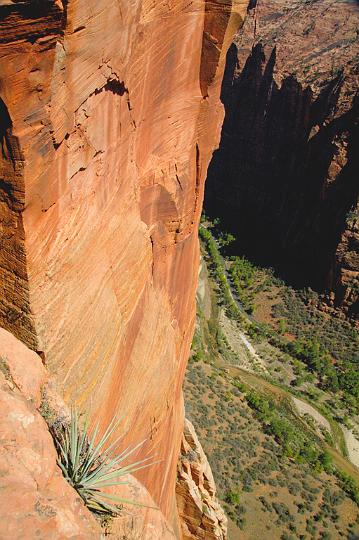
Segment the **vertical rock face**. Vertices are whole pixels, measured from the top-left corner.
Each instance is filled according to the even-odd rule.
[[[359,165],[357,152],[358,142],[358,101],[356,94],[358,83],[357,59],[358,53],[356,31],[359,21],[359,10],[356,2],[349,1],[335,2],[331,0],[303,2],[298,0],[260,0],[252,3],[245,25],[229,51],[222,95],[226,110],[220,149],[214,156],[208,175],[206,206],[211,213],[219,215],[226,226],[236,231],[243,250],[261,262],[275,266],[296,285],[312,287],[319,291],[333,291],[329,302],[354,317],[358,312],[358,288],[359,248],[358,211]]]
[[[227,540],[227,519],[216,497],[216,487],[210,466],[192,424],[186,418],[182,443],[181,454],[178,468],[177,497],[177,502],[181,520],[183,540],[194,540],[198,539],[211,540]]]
[[[0,278],[1,287],[0,324],[41,354],[50,371],[62,386],[66,401],[73,400],[105,425],[114,413],[122,413],[129,428],[126,444],[148,438],[141,455],[154,455],[161,462],[138,475],[171,523],[176,523],[174,491],[183,420],[181,386],[193,330],[198,260],[197,229],[207,165],[217,141],[222,112],[218,97],[226,50],[246,11],[247,1],[214,0],[172,0],[168,2],[101,0],[53,0],[14,2],[7,0],[0,5],[0,135],[1,139],[0,211],[1,235]]]

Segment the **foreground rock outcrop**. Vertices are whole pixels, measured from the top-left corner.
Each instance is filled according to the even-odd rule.
[[[85,507],[77,494],[64,479],[56,462],[57,454],[46,423],[38,411],[41,404],[41,390],[48,380],[48,376],[39,356],[28,348],[5,330],[0,329],[0,485],[0,538],[7,540],[19,540],[37,538],[41,540],[62,539],[94,540],[100,538],[100,528],[95,519]]]
[[[227,519],[216,497],[216,487],[212,472],[206,456],[199,441],[192,423],[186,418],[182,443],[181,455],[178,467],[178,479],[176,491],[178,508],[181,520],[183,540],[194,540],[198,539],[211,540],[227,540]]]
[[[0,212],[1,234],[0,275],[0,324],[40,355],[51,374],[55,377],[66,401],[74,401],[104,427],[116,412],[123,414],[130,428],[125,443],[130,444],[147,438],[142,455],[155,455],[159,463],[137,475],[180,535],[175,502],[176,470],[182,434],[183,418],[182,382],[193,332],[198,261],[197,226],[202,204],[203,185],[209,160],[218,138],[223,109],[218,98],[227,47],[245,15],[248,0],[175,0],[168,2],[101,0],[45,0],[40,2],[7,0],[0,5]]]
[[[105,532],[107,537],[115,539],[174,540],[175,536],[172,529],[143,485],[130,475],[122,479],[128,484],[107,488],[108,492],[137,503],[142,506],[125,505],[119,517],[113,518],[103,531],[99,523],[84,505],[81,499],[64,478],[57,464],[57,454],[48,425],[69,420],[70,414],[68,408],[56,391],[56,384],[42,364],[40,357],[8,332],[0,328],[0,406],[1,410],[0,425],[0,539],[22,540],[34,538],[60,540],[70,539],[83,540],[100,540]]]
[[[220,149],[213,158],[208,174],[206,210],[221,218],[226,227],[236,232],[242,250],[261,263],[275,267],[296,286],[308,286],[325,293],[328,304],[354,318],[358,314],[359,272],[359,224],[358,191],[359,163],[357,150],[359,142],[358,121],[358,56],[357,29],[359,22],[359,10],[356,2],[327,0],[304,2],[300,0],[261,0],[252,2],[243,30],[237,35],[228,55],[222,97],[226,110]]]

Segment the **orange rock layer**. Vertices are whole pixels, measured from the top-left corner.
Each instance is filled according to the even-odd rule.
[[[211,154],[217,143],[222,112],[218,96],[227,48],[246,11],[247,0],[170,0],[165,2],[148,0],[49,0],[37,3],[4,1],[0,7],[0,214],[1,236],[0,275],[0,324],[41,355],[45,363],[60,384],[67,402],[73,401],[105,425],[114,413],[122,413],[130,429],[125,442],[129,444],[147,438],[142,455],[154,455],[161,462],[138,475],[169,520],[176,525],[175,489],[176,469],[183,427],[182,382],[194,326],[198,255],[197,226],[202,204],[204,179]]]
[[[19,540],[35,538],[40,540],[76,538],[78,540],[95,540],[100,538],[101,530],[95,519],[84,506],[80,498],[63,477],[56,463],[57,454],[46,423],[37,410],[41,402],[41,389],[48,379],[48,375],[38,356],[12,335],[0,328],[0,405],[1,409],[0,424],[1,441],[0,452],[0,538],[4,539]]]

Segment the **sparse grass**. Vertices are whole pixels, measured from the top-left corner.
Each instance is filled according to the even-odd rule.
[[[14,384],[7,361],[5,358],[1,357],[0,360],[0,370],[3,374],[6,380],[11,383]]]
[[[253,536],[254,522],[261,531],[265,530],[265,524],[276,523],[272,512],[266,511],[261,504],[258,508],[259,497],[276,489],[280,491],[271,499],[281,505],[291,501],[290,512],[300,535],[305,532],[300,507],[293,507],[293,502],[303,503],[306,516],[314,516],[319,510],[320,495],[325,488],[332,494],[340,492],[346,509],[343,514],[340,505],[339,520],[340,529],[344,532],[346,528],[346,515],[355,516],[355,508],[343,491],[334,476],[323,471],[324,466],[316,469],[315,463],[297,462],[287,455],[281,441],[270,430],[263,429],[263,421],[256,417],[256,412],[248,406],[244,393],[253,392],[249,385],[213,365],[200,361],[189,365],[188,374],[195,370],[195,377],[188,376],[185,383],[186,413],[194,423],[213,470],[220,496],[224,502],[227,513],[240,529]],[[289,522],[284,520],[277,524],[268,537],[275,539],[288,529]],[[314,496],[310,491],[314,487],[319,491],[312,503],[309,498]],[[328,529],[334,533],[331,522]],[[228,402],[228,392],[232,394]],[[300,430],[300,426],[296,424],[296,430]],[[238,505],[242,507],[239,512]],[[319,530],[323,530],[320,524]]]

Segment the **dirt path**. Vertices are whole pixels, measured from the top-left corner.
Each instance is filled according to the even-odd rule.
[[[328,420],[313,407],[309,404],[295,397],[292,397],[295,406],[301,416],[307,414],[311,416],[316,422],[319,426],[325,429],[330,433],[332,432],[330,424]]]
[[[350,461],[358,468],[359,468],[359,442],[351,431],[344,426],[341,426],[343,431]]]
[[[241,330],[236,322],[228,318],[222,309],[219,318],[219,323],[230,347],[237,355],[239,364],[242,368],[252,372],[260,370],[266,372],[267,370],[264,360],[258,355],[255,349],[246,336]]]

